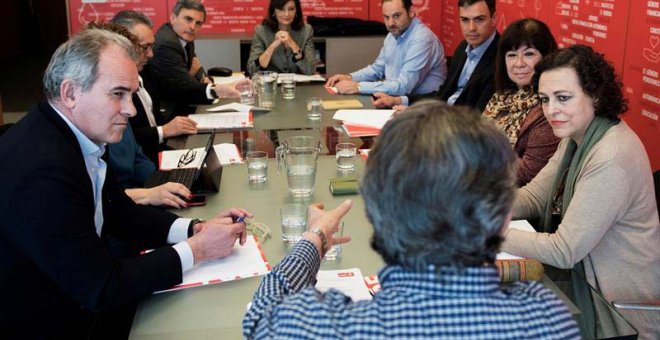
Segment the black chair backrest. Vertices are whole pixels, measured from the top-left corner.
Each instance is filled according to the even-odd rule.
[[[2,136],[10,127],[14,125],[13,123],[6,123],[8,124],[0,125],[0,136]]]

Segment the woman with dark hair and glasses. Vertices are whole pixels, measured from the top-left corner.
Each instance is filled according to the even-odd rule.
[[[312,74],[316,71],[313,40],[313,30],[311,26],[304,23],[301,5],[299,0],[271,0],[269,6],[267,15],[260,25],[256,26],[252,42],[251,49],[246,68],[246,72],[251,75],[261,70],[266,70],[285,73]]]
[[[517,185],[522,186],[528,183],[546,164],[557,148],[559,139],[553,135],[551,127],[543,115],[538,95],[532,90],[531,81],[534,71],[534,66],[545,56],[557,49],[557,44],[546,24],[536,19],[528,18],[513,22],[505,30],[499,40],[496,58],[495,81],[496,91],[488,103],[483,114],[493,120],[507,136],[518,158],[517,167]]]
[[[581,275],[609,301],[618,300],[657,300],[660,296],[660,224],[655,198],[651,166],[644,147],[636,134],[619,116],[628,110],[621,84],[612,65],[590,47],[575,45],[546,56],[536,67],[533,82],[539,95],[543,112],[557,138],[562,138],[557,151],[547,164],[528,185],[518,190],[513,208],[513,218],[542,218],[541,232],[526,232],[510,229],[506,232],[502,250],[516,255],[535,259],[558,268],[572,268]],[[647,311],[621,312],[637,329],[643,339],[660,339],[660,313]]]

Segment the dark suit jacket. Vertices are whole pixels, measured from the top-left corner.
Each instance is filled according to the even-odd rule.
[[[473,107],[482,112],[490,99],[494,92],[494,84],[495,62],[499,34],[496,31],[496,36],[483,55],[463,90],[453,105],[464,105]],[[416,101],[427,98],[434,98],[446,101],[456,90],[459,78],[467,58],[465,50],[467,46],[467,42],[465,40],[458,45],[453,54],[448,72],[447,81],[435,92],[427,95],[417,96],[409,96],[409,104],[413,104]]]
[[[181,88],[167,78],[160,75],[153,65],[144,65],[144,69],[140,72],[145,90],[149,93],[153,103],[152,110],[157,126],[161,126],[170,121],[170,115],[161,111],[161,99],[165,98],[174,103],[179,107],[190,104],[209,104],[213,101],[207,99],[206,92],[206,86],[199,87]],[[136,108],[137,114],[130,118],[131,126],[137,142],[142,148],[145,155],[157,165],[158,163],[158,152],[163,150],[163,146],[159,143],[157,128],[150,126],[144,106],[136,92],[132,97],[133,103]]]
[[[179,256],[172,247],[164,247],[170,227],[177,215],[150,207],[136,205],[119,189],[109,170],[103,190],[103,205],[104,221],[101,238],[96,234],[94,219],[93,189],[77,139],[68,126],[49,104],[43,103],[34,108],[18,123],[2,136],[0,147],[0,215],[0,299],[3,305],[0,314],[0,333],[3,337],[76,339],[87,337],[95,318],[99,315],[135,302],[157,290],[170,287],[181,282],[182,276]],[[160,248],[146,255],[125,259],[113,254],[109,245],[110,239],[134,245],[137,249]]]
[[[202,67],[195,77],[188,74],[192,60],[196,55],[194,49],[194,42],[188,44],[192,44],[190,50],[190,55],[187,60],[186,53],[179,40],[170,23],[167,23],[160,27],[156,34],[154,48],[154,56],[148,63],[154,66],[161,76],[169,80],[171,83],[176,84],[179,89],[187,92],[196,89],[199,91],[205,91],[207,85],[200,82],[205,73]]]

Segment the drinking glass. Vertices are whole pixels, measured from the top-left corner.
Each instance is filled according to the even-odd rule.
[[[311,97],[307,99],[308,119],[313,120],[320,120],[322,115],[322,102],[321,98],[317,97]]]
[[[268,154],[263,151],[251,151],[246,154],[246,158],[248,178],[250,182],[256,182],[260,183],[266,181],[268,177]]]
[[[342,244],[335,244],[329,249],[327,251],[324,257],[324,260],[333,261],[339,259],[341,256],[342,248]],[[343,236],[344,222],[340,220],[338,231],[333,236],[337,238]]]
[[[240,103],[248,105],[253,105],[254,103],[254,85],[250,83],[242,83],[237,85],[237,90],[239,91],[240,95]]]
[[[294,244],[302,238],[302,234],[307,230],[307,206],[302,204],[288,204],[280,208],[281,223],[282,231],[282,239],[285,244]]]
[[[356,145],[352,143],[338,143],[336,147],[336,165],[339,170],[344,171],[350,171],[354,170],[355,166],[355,161],[357,150]]]
[[[294,79],[294,74],[290,73],[286,73],[284,74],[279,74],[279,78],[281,81],[283,97],[286,101],[287,100],[295,99],[295,89],[296,85]]]

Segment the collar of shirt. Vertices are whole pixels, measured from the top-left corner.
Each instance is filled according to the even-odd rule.
[[[400,35],[397,37],[393,36],[397,42],[397,44],[404,42],[411,36],[414,29],[418,24],[419,26],[419,21],[416,17],[414,18],[413,18],[410,24],[406,30]]]
[[[468,44],[465,50],[466,53],[469,59],[473,60],[474,59],[480,60],[483,55],[490,45],[494,39],[496,34],[496,31],[494,31],[489,38],[480,45],[475,48],[472,48],[472,46]]]
[[[63,114],[59,111],[56,107],[49,103],[54,110],[65,122],[70,128],[74,134],[81,148],[83,156],[92,156],[100,158],[105,151],[105,143],[97,144],[91,140],[81,131]]]
[[[399,289],[421,292],[428,295],[449,297],[466,296],[476,296],[494,294],[501,291],[499,274],[497,268],[493,266],[483,267],[469,267],[461,269],[456,269],[448,267],[441,267],[439,273],[435,266],[429,266],[426,271],[419,272],[405,269],[400,266],[387,266],[380,271],[378,275],[381,286],[385,289]]]

